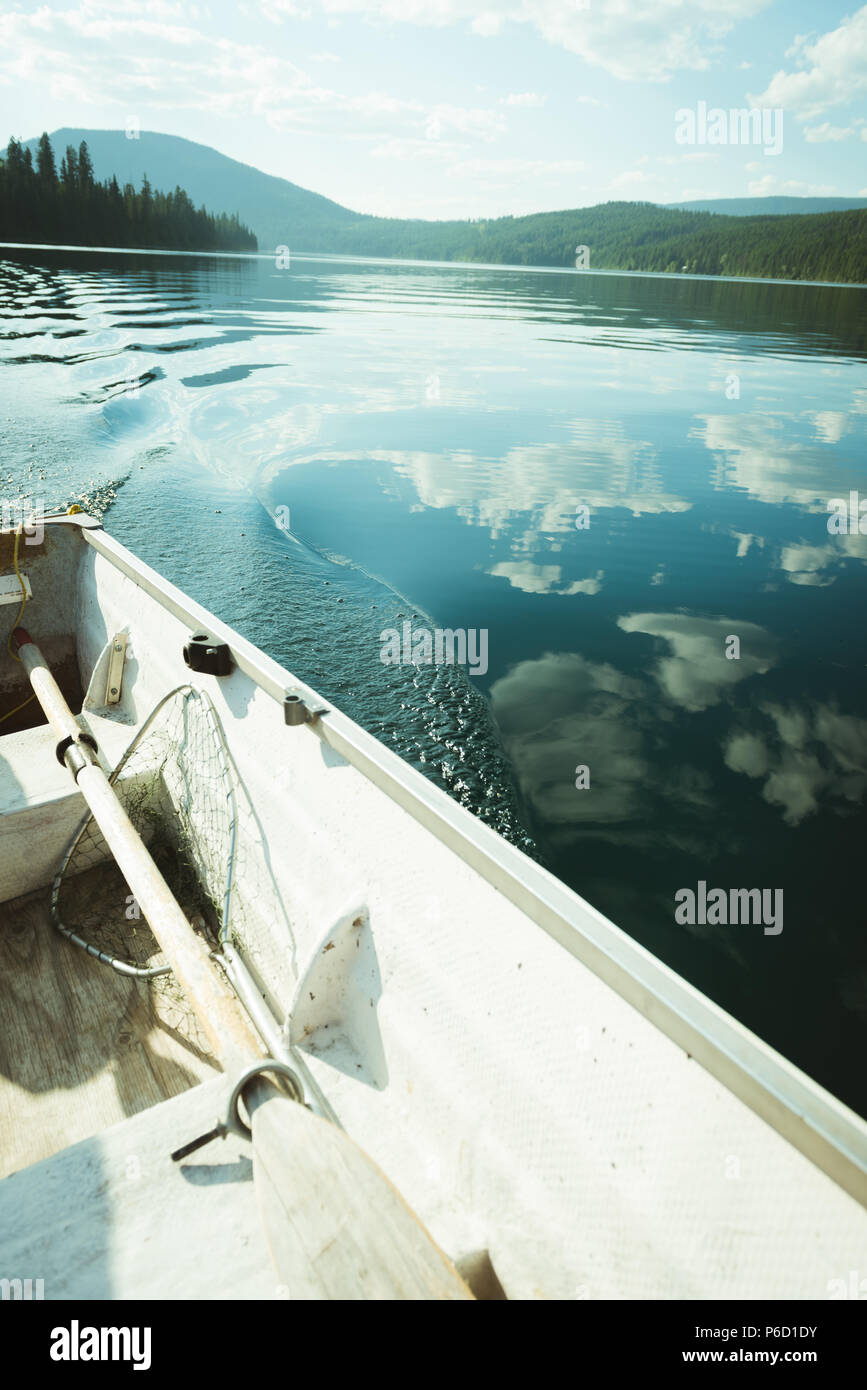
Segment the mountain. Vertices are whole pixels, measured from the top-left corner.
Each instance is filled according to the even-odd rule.
[[[242,222],[253,229],[263,251],[285,243],[294,249],[301,229],[316,235],[318,230],[366,220],[362,216],[284,179],[271,176],[219,153],[214,148],[182,138],[143,130],[137,138],[127,138],[124,131],[61,128],[50,135],[58,167],[65,147],[86,140],[97,180],[103,181],[115,174],[121,187],[128,182],[139,188],[146,173],[153,188],[169,192],[179,185],[197,206],[204,204],[210,212],[238,213]],[[25,141],[35,156],[38,139]]]
[[[867,208],[867,198],[769,196],[702,200],[664,205],[675,210],[705,212],[737,216],[781,215],[835,212]]]
[[[146,171],[153,189],[170,190],[177,184],[210,210],[235,214],[256,233],[261,252],[286,244],[291,250],[369,256],[573,268],[578,247],[589,247],[589,268],[658,271],[867,283],[867,206],[858,207],[859,200],[836,200],[856,206],[837,211],[804,211],[800,217],[770,213],[767,204],[779,202],[801,204],[822,200],[719,200],[699,209],[619,202],[588,208],[472,221],[381,218],[357,213],[328,199],[222,155],[211,148],[181,138],[142,131],[136,140],[119,131],[59,130],[51,138],[58,160],[65,146],[87,140],[97,177],[139,183]],[[751,207],[749,215],[730,216],[727,208],[734,203]]]

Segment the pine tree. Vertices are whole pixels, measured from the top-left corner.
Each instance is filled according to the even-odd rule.
[[[78,181],[82,192],[88,192],[94,187],[94,175],[93,166],[86,141],[83,140],[79,146],[78,161]]]
[[[53,150],[47,133],[43,132],[39,141],[37,156],[37,170],[41,184],[53,190],[57,180],[57,175]]]
[[[74,146],[68,145],[61,166],[60,180],[65,192],[70,195],[78,189],[78,160]]]

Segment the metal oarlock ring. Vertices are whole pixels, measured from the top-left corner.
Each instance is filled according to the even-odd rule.
[[[280,1074],[289,1081],[293,1100],[304,1105],[303,1089],[295,1072],[286,1064],[273,1058],[267,1057],[251,1064],[243,1070],[235,1085],[230,1098],[225,1121],[219,1120],[213,1128],[177,1149],[170,1155],[173,1161],[178,1162],[217,1138],[225,1139],[232,1132],[244,1138],[250,1138],[251,1129],[248,1123],[241,1117],[239,1103],[245,1088],[256,1075],[269,1072]]]
[[[272,1058],[265,1058],[246,1067],[236,1082],[229,1101],[226,1122],[226,1127],[248,1138],[251,1133],[250,1125],[241,1117],[239,1105],[244,1090],[251,1079],[263,1073],[276,1073],[286,1078],[289,1082],[293,1101],[304,1104],[304,1092],[298,1076],[287,1064]]]

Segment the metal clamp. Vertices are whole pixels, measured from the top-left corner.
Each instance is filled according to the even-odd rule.
[[[173,1152],[170,1159],[177,1162],[216,1138],[225,1139],[231,1133],[247,1139],[251,1134],[250,1125],[242,1118],[239,1103],[249,1082],[258,1075],[269,1072],[279,1074],[289,1080],[292,1101],[305,1104],[303,1088],[297,1074],[285,1063],[269,1057],[252,1063],[242,1071],[233,1089],[228,1105],[226,1119],[218,1121],[212,1129]]]
[[[56,755],[59,763],[70,771],[76,780],[80,772],[85,766],[97,763],[98,746],[94,738],[85,731],[81,731],[77,739],[72,736],[67,736],[56,745]],[[85,752],[86,747],[89,751]]]
[[[320,715],[328,712],[327,707],[322,704],[308,703],[302,695],[296,690],[290,690],[285,693],[283,701],[284,721],[287,726],[296,726],[306,723],[313,723]]]

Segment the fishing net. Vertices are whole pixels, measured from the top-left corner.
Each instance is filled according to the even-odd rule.
[[[215,709],[206,693],[187,684],[165,695],[140,729],[109,778],[118,797],[190,923],[214,951],[227,940],[250,954],[245,912],[235,892],[239,783]],[[129,889],[94,818],[89,814],[76,830],[53,886],[50,909],[54,926],[79,947],[118,972],[148,982],[157,1012],[167,1026],[206,1050],[198,1024],[140,908]]]

